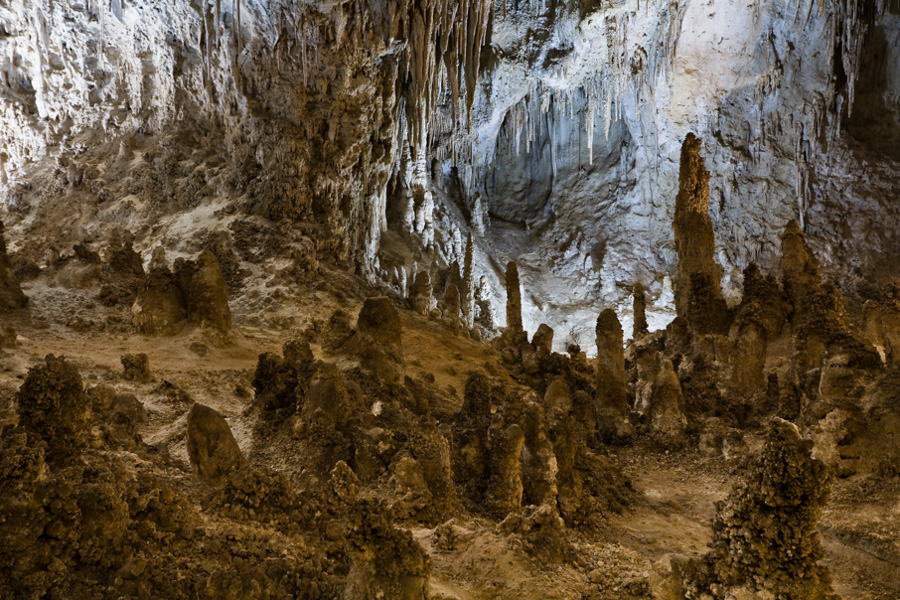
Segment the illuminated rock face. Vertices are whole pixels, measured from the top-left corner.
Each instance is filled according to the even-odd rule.
[[[59,244],[79,243],[104,218],[123,216],[103,202],[124,203],[135,231],[161,216],[219,203],[302,231],[304,263],[331,259],[404,292],[417,266],[464,264],[468,234],[473,234],[472,268],[460,297],[465,324],[472,325],[474,283],[485,279],[494,292],[503,288],[501,265],[514,259],[521,269],[523,328],[532,332],[543,322],[589,348],[594,317],[602,307],[615,307],[625,331],[632,331],[631,284],[639,280],[646,284],[648,328],[660,329],[675,315],[666,277],[675,275],[677,242],[670,227],[675,210],[681,143],[690,131],[705,141],[701,155],[710,174],[708,214],[716,241],[713,251],[726,298],[736,297],[744,267],[754,260],[765,270],[776,265],[779,233],[794,218],[829,271],[848,273],[851,258],[866,269],[883,248],[895,248],[897,175],[886,159],[896,156],[900,126],[900,15],[847,5],[820,10],[813,0],[794,5],[723,0],[675,6],[664,0],[546,6],[530,2],[501,6],[485,0],[379,0],[359,5],[251,0],[199,8],[185,0],[159,6],[146,0],[105,3],[14,0],[1,9],[0,53],[8,58],[0,119],[0,193],[8,206],[39,213],[67,203],[92,207],[59,231]],[[16,236],[33,251],[47,241],[27,235],[30,222],[13,220]],[[390,233],[412,252],[390,252],[383,239]],[[491,312],[502,315],[502,297],[495,295]]]

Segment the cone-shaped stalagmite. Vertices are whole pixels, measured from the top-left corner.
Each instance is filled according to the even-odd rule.
[[[201,404],[194,404],[188,415],[188,428],[187,447],[190,460],[197,474],[205,480],[218,481],[243,463],[243,456],[225,419],[216,410]]]
[[[682,146],[679,181],[679,191],[676,198],[674,222],[674,238],[678,259],[677,271],[673,282],[677,314],[698,322],[706,320],[714,315],[690,315],[692,301],[697,281],[702,281],[702,292],[704,296],[699,304],[713,312],[725,303],[721,295],[721,267],[714,261],[715,241],[712,223],[708,213],[710,200],[709,189],[710,176],[700,154],[701,140],[689,132]],[[699,280],[697,274],[703,275]]]
[[[821,284],[821,280],[818,272],[818,262],[807,245],[805,237],[796,220],[791,220],[782,235],[782,267],[784,288],[790,300],[796,307],[802,295]]]
[[[507,330],[511,333],[518,333],[523,331],[521,294],[518,270],[517,265],[514,261],[510,261],[507,266],[506,275],[507,301]]]

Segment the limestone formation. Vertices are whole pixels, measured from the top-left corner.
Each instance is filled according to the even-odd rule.
[[[463,280],[459,264],[456,260],[452,263],[446,280],[444,289],[446,294],[451,287],[455,286],[460,291],[463,287]]]
[[[143,262],[140,255],[133,248],[134,235],[127,231],[123,234],[116,230],[110,240],[107,250],[107,263],[111,271],[119,275],[130,277],[140,277],[144,276]]]
[[[888,363],[892,365],[900,364],[900,282],[893,281],[883,287],[884,302],[881,311],[881,326],[884,342],[884,350]]]
[[[488,441],[488,430],[491,418],[491,384],[489,379],[481,373],[473,372],[467,378],[464,393],[463,406],[454,418],[452,457],[454,479],[461,488],[464,498],[476,503],[484,501],[488,471],[489,452]]]
[[[187,446],[189,458],[197,475],[207,481],[218,482],[240,467],[244,462],[243,456],[225,419],[215,410],[207,406],[197,403],[190,410],[187,421]]]
[[[700,154],[701,140],[692,133],[688,133],[682,145],[679,178],[679,190],[675,201],[674,232],[675,247],[678,255],[678,266],[674,281],[676,311],[680,315],[688,315],[691,303],[695,293],[692,278],[697,274],[706,275],[706,293],[711,295],[710,301],[721,299],[721,268],[715,261],[715,239],[711,220],[708,213],[710,200],[709,187],[710,175]]]
[[[309,394],[309,387],[316,370],[313,353],[307,341],[291,340],[283,344],[283,357],[272,353],[260,354],[252,383],[255,391],[254,403],[262,412],[262,424],[279,424],[302,408],[303,402]]]
[[[626,390],[623,339],[623,332],[616,313],[611,309],[605,309],[598,317],[596,329],[597,355],[597,376],[596,385],[598,406],[619,414],[624,414],[628,407]]]
[[[752,462],[746,481],[736,487],[725,501],[717,502],[717,512],[713,525],[713,539],[700,574],[689,586],[690,590],[718,589],[717,597],[725,597],[728,590],[749,587],[750,591],[766,591],[777,598],[829,599],[834,598],[827,569],[817,563],[824,555],[816,527],[829,493],[830,473],[822,462],[811,457],[812,443],[801,438],[795,424],[778,420],[771,423],[763,453]]]
[[[410,290],[410,299],[413,309],[418,313],[424,316],[428,316],[436,304],[432,292],[432,286],[428,272],[423,270],[417,272]]]
[[[473,241],[471,231],[467,236],[465,256],[464,261],[463,276],[461,292],[462,308],[465,325],[468,329],[474,328],[475,310],[475,291],[473,255]]]
[[[650,430],[656,441],[665,447],[680,447],[685,442],[685,432],[687,421],[684,413],[681,384],[670,360],[662,357],[659,362],[659,371],[654,381],[650,402]]]
[[[486,275],[482,275],[476,290],[475,302],[476,310],[476,322],[488,330],[493,330],[495,325],[495,318],[493,305],[492,303],[494,295],[492,291],[490,283]]]
[[[532,346],[537,353],[543,355],[549,355],[552,351],[554,332],[552,328],[545,324],[540,324],[532,339]]]
[[[632,339],[637,340],[642,336],[648,332],[648,324],[646,318],[646,299],[644,287],[641,283],[635,283],[633,291],[633,332]]]
[[[506,312],[507,324],[506,331],[513,335],[523,332],[522,312],[521,293],[517,263],[510,261],[507,266],[506,275],[506,287],[507,293]]]
[[[132,307],[133,323],[138,332],[144,335],[174,335],[181,331],[187,321],[188,309],[185,291],[165,263],[164,254],[154,250],[154,258],[151,262],[151,268],[139,291]]]
[[[447,288],[444,305],[443,316],[444,323],[455,333],[459,333],[460,325],[460,295],[459,290],[454,284]]]
[[[232,323],[232,318],[228,300],[228,288],[218,261],[214,254],[208,250],[204,250],[197,260],[196,269],[191,278],[189,288],[189,316],[192,323],[202,328],[209,328],[222,333],[230,331]]]
[[[488,451],[489,461],[489,481],[486,500],[488,508],[495,516],[502,517],[520,508],[522,504],[523,491],[521,453],[526,438],[520,425],[516,423],[509,424],[502,418],[491,424],[488,435],[489,439]]]
[[[784,288],[788,297],[796,310],[804,294],[817,288],[821,283],[818,268],[818,262],[806,243],[805,237],[796,220],[791,220],[787,225],[781,237],[782,245],[782,257],[781,264]]]
[[[16,309],[25,307],[27,304],[27,298],[24,294],[21,288],[18,280],[13,272],[7,253],[4,226],[0,220],[0,309]]]
[[[883,311],[880,305],[872,299],[866,301],[863,307],[863,333],[865,340],[877,348],[885,348],[886,344],[885,334],[885,330],[883,322]]]
[[[123,376],[125,380],[141,383],[146,383],[152,380],[152,375],[150,371],[149,360],[147,354],[143,353],[137,354],[126,354],[121,356],[121,362],[123,366]]]
[[[51,354],[46,356],[44,362],[30,369],[16,396],[20,424],[34,443],[45,442],[47,462],[51,464],[66,464],[78,461],[89,442],[91,423],[91,400],[85,392],[80,374],[73,364]]]
[[[764,326],[755,321],[748,320],[737,329],[730,358],[731,365],[730,393],[734,399],[750,404],[756,399],[764,397],[766,386],[766,379],[764,371],[767,345],[767,335]]]
[[[350,556],[350,567],[345,588],[341,597],[347,600],[371,600],[377,598],[391,598],[399,600],[419,600],[426,597],[429,576],[432,568],[431,561],[409,531],[394,527],[392,516],[384,503],[368,498],[359,498],[351,507],[346,537],[347,550]]]

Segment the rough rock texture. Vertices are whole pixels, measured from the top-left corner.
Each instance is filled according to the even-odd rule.
[[[638,340],[640,337],[648,332],[648,324],[646,318],[646,299],[644,286],[640,283],[635,283],[633,291],[633,331],[632,336],[633,340]]]
[[[552,352],[554,333],[553,329],[545,324],[540,324],[532,339],[532,345],[535,351],[539,353],[543,353],[548,355]]]
[[[611,309],[605,309],[598,317],[596,328],[597,360],[597,402],[599,407],[620,415],[624,414],[628,407],[626,391],[625,370],[623,342],[623,332],[616,313]]]
[[[442,314],[444,322],[454,333],[458,333],[460,328],[460,292],[456,285],[450,285],[447,290],[445,297],[443,314]]]
[[[425,316],[429,315],[436,305],[433,295],[432,286],[429,275],[427,271],[422,270],[417,272],[410,288],[410,301],[414,310],[418,313]]]
[[[196,262],[196,269],[191,278],[189,286],[188,305],[189,318],[192,323],[201,328],[209,328],[224,333],[230,331],[232,323],[232,318],[228,300],[228,288],[217,258],[211,251],[207,250],[201,253]]]
[[[22,290],[18,280],[13,272],[7,252],[4,227],[2,221],[0,221],[0,308],[7,309],[14,309],[21,308],[27,305],[27,299]]]
[[[36,366],[30,370],[16,397],[18,404],[19,423],[33,441],[46,443],[46,460],[52,464],[64,464],[78,461],[89,442],[91,421],[91,403],[84,391],[82,380],[77,368],[63,358],[48,355],[42,364]]]
[[[523,331],[521,290],[519,278],[518,267],[514,261],[510,261],[506,268],[506,289],[507,293],[506,310],[506,329],[512,336]]]
[[[152,380],[153,376],[150,370],[148,355],[144,353],[138,354],[127,354],[122,356],[120,360],[123,366],[123,376],[125,380],[141,383],[146,383]]]
[[[728,593],[747,586],[751,590],[767,591],[776,597],[788,600],[820,600],[834,598],[827,569],[817,563],[824,555],[816,527],[829,492],[831,477],[825,465],[810,456],[811,442],[801,438],[795,424],[778,420],[771,424],[763,451],[752,463],[747,479],[729,495],[728,499],[718,503],[710,552],[705,559],[707,574],[702,574],[688,588],[688,597],[696,599],[704,588],[712,590],[715,598],[728,598]]]
[[[243,465],[243,456],[225,419],[216,410],[201,404],[194,404],[187,416],[187,441],[188,453],[193,467],[198,476],[205,480],[216,482],[221,480]]]
[[[175,335],[184,327],[188,314],[188,308],[184,290],[163,261],[157,260],[152,264],[148,275],[138,293],[132,308],[134,326],[142,335]]]
[[[654,381],[650,401],[650,430],[656,441],[665,447],[679,447],[684,443],[687,420],[684,413],[681,384],[670,360],[663,357],[659,362],[659,371]]]
[[[376,500],[361,498],[352,505],[347,534],[347,540],[351,561],[346,587],[342,597],[348,600],[372,600],[378,598],[395,598],[399,600],[418,600],[427,597],[428,579],[431,569],[431,560],[409,532],[395,527],[387,508]]]
[[[673,281],[676,310],[679,315],[687,315],[691,303],[696,296],[693,279],[697,273],[708,276],[708,284],[715,294],[720,291],[721,268],[715,261],[715,237],[709,213],[710,193],[709,186],[710,176],[700,152],[702,143],[692,132],[686,136],[682,147],[679,176],[679,188],[675,203],[675,212],[673,225],[675,248],[678,255],[678,267]]]

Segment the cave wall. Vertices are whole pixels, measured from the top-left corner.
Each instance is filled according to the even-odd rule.
[[[389,284],[400,294],[416,268],[437,269],[463,259],[465,234],[475,233],[477,272],[486,276],[500,306],[502,268],[508,258],[521,261],[526,329],[543,322],[568,330],[591,331],[590,322],[600,307],[615,306],[630,330],[630,285],[639,280],[648,287],[650,327],[663,326],[672,313],[668,281],[676,262],[671,229],[681,142],[689,131],[703,138],[705,163],[712,174],[710,208],[728,297],[739,294],[741,269],[752,260],[774,268],[778,236],[788,220],[798,218],[826,267],[848,276],[880,268],[882,249],[900,247],[896,239],[897,137],[900,130],[900,11],[897,4],[850,0],[776,2],[625,0],[610,2],[470,0],[363,0],[316,2],[273,0],[156,3],[14,0],[0,8],[1,95],[0,192],[19,232],[35,231],[33,216],[81,202],[81,218],[60,226],[59,239],[78,241],[103,215],[90,202],[110,196],[133,198],[127,223],[138,227],[147,206],[174,213],[229,198],[245,213],[294,226],[316,241],[319,254]],[[200,148],[232,167],[230,177],[208,177],[188,187]],[[152,185],[128,183],[131,172],[153,172]]]

